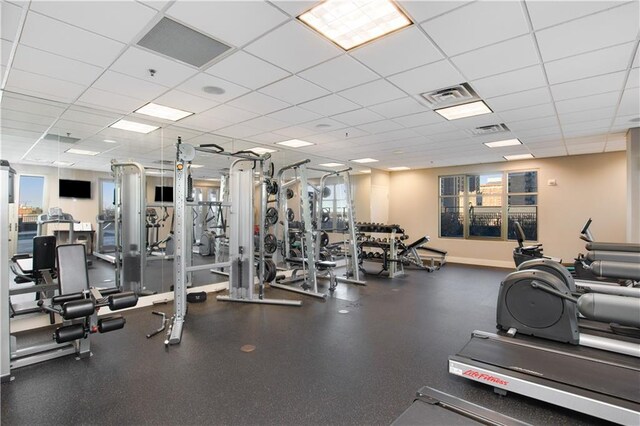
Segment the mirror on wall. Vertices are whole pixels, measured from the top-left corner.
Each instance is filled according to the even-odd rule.
[[[197,125],[153,119],[135,114],[125,118],[157,128],[146,133],[110,127],[124,117],[117,106],[111,110],[84,105],[72,105],[4,91],[1,106],[2,117],[0,158],[9,161],[17,173],[16,186],[17,202],[11,205],[17,226],[16,244],[12,245],[10,256],[32,253],[34,236],[55,234],[58,244],[71,243],[84,244],[89,262],[89,275],[92,286],[107,287],[117,284],[125,285],[115,264],[116,250],[133,250],[145,254],[144,265],[139,265],[145,280],[134,288],[142,295],[169,292],[173,284],[173,261],[171,253],[171,238],[174,215],[172,203],[173,175],[177,138],[191,145],[216,144],[230,152],[260,148],[259,152],[270,152],[276,171],[284,165],[307,159],[315,166],[341,162],[335,158],[313,155],[303,148],[294,150],[274,144],[275,140],[258,143],[231,137],[215,132],[205,132]],[[231,163],[232,159],[218,155],[201,153],[193,162],[194,194],[198,200],[216,202],[222,199],[221,182]],[[134,200],[144,200],[144,211],[137,218],[139,243],[127,240],[125,246],[118,247],[117,226],[128,227],[127,223],[118,225],[118,202],[131,204]],[[112,171],[112,163],[138,163],[144,170],[144,187],[127,189],[139,192],[137,196],[118,197],[118,179]],[[195,248],[205,231],[215,232],[222,214],[210,205],[193,210]],[[226,277],[205,271],[194,272],[192,285],[196,286],[225,281]],[[35,304],[35,294],[17,295],[12,302],[28,304]],[[208,263],[207,255],[194,250],[194,262]],[[369,173],[371,169],[357,165],[353,173]],[[319,178],[321,172],[309,171],[309,179]],[[140,271],[126,277],[139,279]],[[12,280],[11,286],[20,285]]]

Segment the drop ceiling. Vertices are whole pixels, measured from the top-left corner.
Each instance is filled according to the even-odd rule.
[[[2,0],[1,61],[2,89],[1,156],[13,162],[42,163],[55,160],[74,163],[73,168],[108,171],[110,159],[133,159],[149,164],[171,157],[177,136],[190,143],[220,143],[238,150],[260,145],[287,153],[287,159],[316,158],[321,162],[347,163],[354,158],[374,157],[376,169],[403,166],[417,168],[503,161],[503,156],[530,153],[539,158],[624,150],[626,129],[640,125],[639,1],[595,1],[398,1],[414,25],[346,52],[295,19],[318,1],[155,1],[15,2]],[[143,48],[137,44],[162,18],[168,18],[232,48],[199,68]],[[467,82],[494,113],[449,122],[432,111],[421,94]],[[196,113],[177,122],[155,120],[132,112],[150,102]],[[125,116],[130,120],[161,127],[147,136],[107,127]],[[510,131],[492,135],[473,135],[474,128],[504,123]],[[315,145],[286,151],[274,143],[299,138]],[[518,138],[523,145],[490,149],[485,142]],[[81,139],[71,145],[44,139],[47,133]],[[70,147],[101,152],[89,157],[64,153]],[[203,92],[205,85],[225,89],[221,95]]]

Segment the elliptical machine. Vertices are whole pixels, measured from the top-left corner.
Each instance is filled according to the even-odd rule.
[[[519,333],[572,344],[588,346],[629,355],[640,357],[640,344],[581,333],[578,324],[578,313],[590,320],[613,324],[610,331],[640,338],[640,304],[638,298],[596,293],[586,293],[578,295],[573,278],[567,269],[555,262],[543,259],[534,259],[521,264],[519,270],[508,275],[500,285],[497,308],[497,328],[511,334]]]

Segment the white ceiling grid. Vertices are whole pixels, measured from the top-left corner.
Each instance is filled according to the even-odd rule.
[[[316,144],[296,151],[321,155],[338,162],[365,156],[380,160],[375,166],[429,167],[503,160],[504,153],[531,153],[539,157],[625,149],[620,134],[639,123],[639,1],[402,1],[398,2],[416,24],[346,53],[294,18],[318,2],[314,1],[109,1],[63,2],[54,1],[2,2],[2,72],[8,74],[2,100],[2,157],[14,161],[29,161],[42,155],[108,170],[109,159],[135,157],[151,163],[165,153],[159,148],[173,144],[176,135],[202,142],[215,139],[226,144],[237,138],[278,149],[271,144],[296,137]],[[228,52],[199,69],[136,46],[137,41],[165,15],[233,47]],[[448,122],[430,110],[419,94],[467,81],[495,112],[486,115]],[[151,101],[196,113],[174,124],[133,113],[135,109]],[[102,152],[90,158],[66,154],[67,145],[40,140],[47,132],[83,138],[77,146]],[[138,135],[107,127],[128,114],[134,120],[163,127],[148,135]],[[479,138],[468,132],[475,126],[505,123],[512,132]],[[508,137],[519,137],[524,145],[507,149],[489,149],[481,143]],[[203,86],[221,87],[224,94],[205,93]],[[23,8],[29,8],[23,28],[19,27]],[[9,69],[9,53],[14,46],[17,50]]]

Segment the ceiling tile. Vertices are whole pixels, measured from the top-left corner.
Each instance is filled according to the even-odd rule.
[[[10,74],[6,87],[7,90],[67,103],[73,102],[82,92],[85,88],[84,86],[19,70],[13,69]]]
[[[465,79],[446,61],[440,61],[394,75],[387,79],[409,94],[419,94],[436,90],[466,82]]]
[[[10,93],[4,93],[1,104],[0,105],[3,111],[7,109],[15,111],[20,111],[44,116],[56,118],[66,109],[67,105],[62,103],[41,99],[39,99],[23,95]]]
[[[537,64],[539,63],[538,56],[531,36],[529,34],[482,48],[457,56],[451,59],[468,80],[472,80]]]
[[[291,16],[296,17],[300,15],[304,12],[310,9],[320,2],[317,0],[300,0],[296,1],[290,0],[282,0],[270,1],[279,8]]]
[[[388,118],[393,118],[407,115],[427,111],[428,109],[409,96],[404,98],[372,106],[368,108]]]
[[[300,126],[314,131],[314,133],[326,133],[330,131],[335,131],[339,129],[343,129],[350,130],[351,128],[341,122],[335,120],[331,118],[324,117],[319,119],[308,122],[301,125]]]
[[[497,75],[474,81],[470,84],[482,98],[499,96],[545,86],[546,82],[541,66],[537,65],[535,66],[526,68]]]
[[[256,89],[281,79],[289,75],[289,73],[275,66],[242,51],[238,51],[233,54],[216,63],[204,72],[213,75],[252,89]]]
[[[175,88],[178,90],[192,94],[192,95],[204,97],[220,103],[236,98],[250,91],[249,89],[218,78],[205,73],[199,73],[185,82]],[[218,87],[224,89],[224,93],[220,94],[211,94],[203,91],[203,87],[208,86]]]
[[[207,114],[213,117],[224,120],[231,123],[238,123],[255,118],[259,114],[242,109],[238,108],[228,105],[221,105],[207,112]]]
[[[393,121],[403,126],[408,128],[421,126],[432,124],[445,122],[445,119],[438,114],[432,111],[427,111],[423,112],[399,117],[393,119]]]
[[[1,38],[8,41],[12,42],[15,38],[23,8],[18,5],[3,1],[0,5],[1,28],[0,29]]]
[[[321,115],[315,113],[298,107],[291,107],[269,114],[268,116],[276,119],[282,121],[286,122],[290,124],[299,124],[311,121],[317,119],[321,117]]]
[[[268,132],[289,126],[289,124],[285,122],[266,116],[262,116],[243,122],[242,124],[253,128],[258,129],[262,132]]]
[[[111,114],[100,110],[98,115],[98,111],[76,106],[72,106],[61,115],[60,119],[69,121],[87,124],[100,127],[105,127],[117,120],[121,116],[118,114]]]
[[[147,81],[166,86],[172,87],[182,82],[196,74],[198,71],[193,68],[137,47],[132,46],[127,49],[122,56],[119,57],[110,69],[121,73]],[[152,77],[150,74],[149,69],[156,71]]]
[[[59,20],[98,34],[117,40],[128,44],[155,15],[156,11],[137,2],[129,1],[112,2],[108,1],[90,1],[86,2],[70,1],[58,1],[54,2],[44,1],[35,1],[30,3],[30,9]]]
[[[469,130],[477,127],[498,124],[502,121],[499,115],[495,113],[490,113],[469,117],[452,120],[452,124],[458,128],[464,130]]]
[[[536,30],[577,18],[623,4],[619,1],[561,1],[557,2],[537,1],[528,0],[526,3],[533,26]]]
[[[525,126],[530,128],[524,129],[518,129],[516,133],[519,138],[523,138],[527,140],[537,138],[555,138],[562,139],[561,131],[559,126],[556,121],[556,124],[551,126],[540,128]]]
[[[118,94],[109,91],[105,91],[94,88],[88,88],[80,97],[76,103],[80,105],[102,108],[113,111],[124,113],[130,113],[134,110],[139,108],[147,102]]]
[[[149,101],[157,97],[164,92],[168,90],[166,87],[115,72],[111,71],[106,71],[93,85],[94,88],[140,99]]]
[[[557,116],[546,117],[526,120],[510,123],[508,123],[509,128],[517,134],[519,134],[518,132],[522,130],[529,130],[536,129],[536,130],[547,127],[553,127],[558,125]]]
[[[461,6],[470,3],[467,1],[454,1],[450,0],[448,1],[399,1],[400,5],[406,10],[416,23],[419,23],[450,11]]]
[[[25,123],[35,124],[39,125],[48,126],[52,124],[56,118],[19,111],[2,108],[0,119],[1,118],[3,123],[8,120]]]
[[[4,68],[8,63],[9,57],[13,44],[12,42],[3,39],[1,40],[0,41],[1,42],[0,49],[0,56],[1,58],[0,63],[3,67]],[[1,78],[4,74],[5,73],[2,73],[2,74]],[[22,47],[26,48],[28,47],[24,46]]]
[[[291,21],[266,35],[246,47],[246,51],[281,67],[291,72],[295,73],[341,54],[342,50],[298,22]]]
[[[576,155],[594,153],[600,153],[604,151],[605,142],[596,142],[594,143],[585,144],[577,145],[573,145],[566,147],[570,155]]]
[[[635,68],[640,67],[640,45],[639,45],[634,56],[634,59],[632,64],[632,68]]]
[[[266,95],[256,92],[252,92],[228,103],[229,105],[252,112],[259,114],[266,114],[289,107],[289,104]]]
[[[27,17],[20,41],[22,44],[95,65],[104,67],[110,65],[123,48],[123,44],[55,20],[30,11]]]
[[[386,76],[413,68],[418,66],[437,61],[443,58],[442,55],[417,27],[409,27],[368,44],[353,50],[349,54],[356,58],[382,76]],[[410,50],[411,54],[407,54]]]
[[[545,62],[626,42],[635,40],[640,26],[638,2],[634,1],[628,4],[544,30],[537,32],[536,36],[542,57]]]
[[[550,84],[555,84],[573,80],[624,70],[628,67],[630,58],[636,43],[634,42],[625,44],[595,51],[550,62],[544,64]]]
[[[229,43],[237,47],[245,44],[277,26],[289,18],[271,5],[265,2],[250,1],[225,1],[201,2],[178,1],[167,10],[166,14],[213,36],[224,42]]]
[[[314,84],[296,76],[291,76],[258,90],[261,92],[271,96],[282,100],[291,104],[297,104],[329,94],[330,92]]]
[[[625,88],[628,89],[635,88],[640,86],[640,68],[634,68],[630,70],[630,71]]]
[[[58,79],[67,81],[86,86],[91,85],[103,70],[102,68],[32,48],[25,45],[20,45],[17,50],[13,64],[13,68]]]
[[[499,113],[499,116],[503,118],[507,123],[542,117],[554,116],[555,112],[554,108],[552,104],[542,104],[538,105],[504,111]]]
[[[144,4],[157,10],[160,10],[169,3],[172,1],[170,0],[136,0],[139,2]]]
[[[391,120],[383,120],[377,122],[365,124],[358,126],[358,128],[366,132],[373,134],[381,133],[396,130],[402,129],[404,127]]]
[[[310,135],[317,133],[313,130],[304,127],[298,126],[293,126],[291,127],[283,128],[273,132],[282,136],[281,141],[294,138],[299,139],[303,139]]]
[[[365,108],[360,109],[332,116],[332,118],[348,125],[355,126],[366,123],[370,123],[375,121],[379,121],[384,119],[384,117]]]
[[[619,108],[618,115],[631,115],[640,116],[640,88],[634,88],[632,89],[626,89],[623,93],[620,103]]]
[[[180,126],[190,129],[194,129],[202,131],[213,131],[224,127],[228,127],[234,123],[230,121],[221,119],[210,111],[190,116],[180,120]]]
[[[172,90],[153,100],[153,102],[162,105],[175,108],[194,113],[199,113],[218,105],[218,102],[202,97],[193,95],[176,90]]]
[[[29,131],[41,133],[45,131],[52,123],[51,121],[47,123],[42,124],[30,122],[18,121],[13,120],[3,115],[1,122],[3,130],[6,129]],[[4,151],[4,146],[2,148]]]
[[[374,80],[378,78],[378,76],[359,63],[348,55],[342,55],[307,70],[299,74],[299,76],[318,85],[335,92]]]
[[[237,124],[216,130],[217,134],[234,138],[242,138],[258,134],[263,132],[261,130],[250,127],[243,124]]]
[[[529,32],[527,23],[520,2],[475,2],[429,21],[421,26],[440,48],[449,56],[458,54],[524,34]]]
[[[300,107],[326,116],[337,114],[348,111],[358,109],[359,105],[337,95],[333,94],[301,104]]]
[[[550,86],[553,96],[556,101],[602,93],[618,90],[622,87],[626,72],[618,72],[604,75]]]
[[[385,80],[381,79],[376,81],[371,82],[340,92],[339,95],[363,106],[368,106],[401,98],[406,96],[406,94]]]
[[[612,107],[616,106],[620,96],[620,92],[618,91],[601,94],[565,100],[559,101],[556,102],[556,107],[559,114],[581,111],[592,109],[596,109],[604,107]]]
[[[508,110],[515,109],[547,103],[551,103],[551,98],[547,87],[545,87],[536,89],[485,99],[486,103],[491,107],[493,111],[500,112]]]
[[[615,107],[606,107],[608,108],[593,109],[584,111],[580,111],[564,113],[559,113],[558,115],[564,130],[568,124],[578,123],[582,123],[586,126],[593,126],[595,121],[602,120],[609,120],[609,125],[614,117]]]
[[[252,141],[270,144],[283,140],[283,136],[274,133],[268,132],[260,134],[250,136],[246,138]]]

